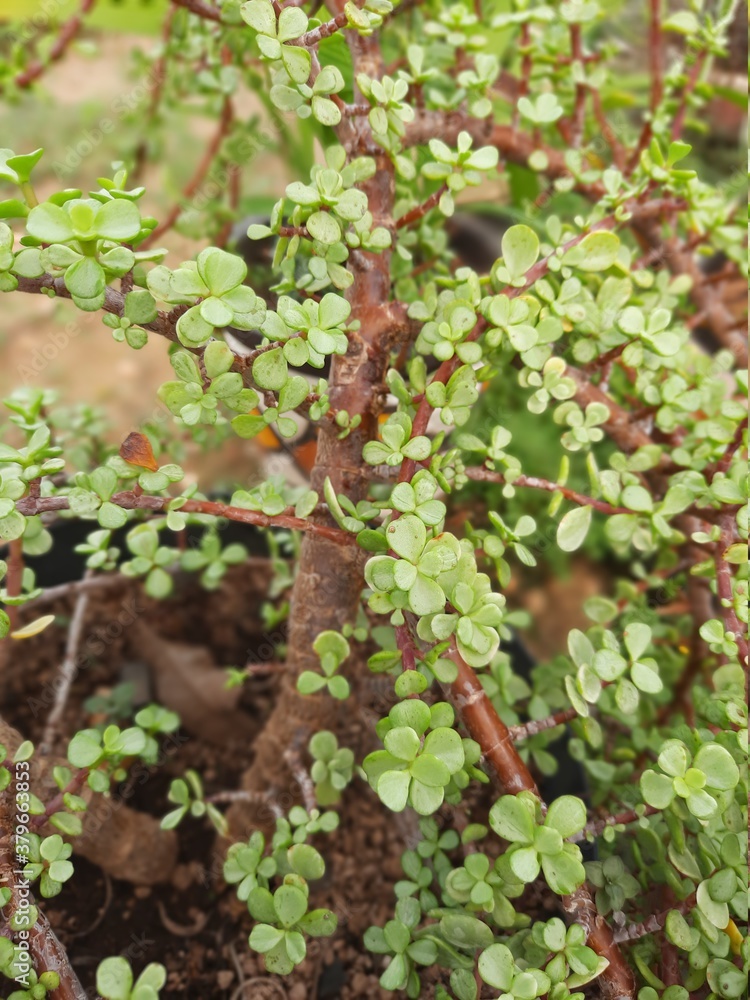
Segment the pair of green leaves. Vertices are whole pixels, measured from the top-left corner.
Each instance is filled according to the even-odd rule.
[[[409,804],[421,815],[427,816],[435,812],[443,802],[446,788],[454,774],[462,770],[465,762],[464,748],[458,733],[447,725],[437,725],[440,717],[423,702],[416,700],[405,700],[392,708],[388,717],[388,727],[383,736],[385,749],[368,755],[363,764],[368,779],[383,803],[394,812],[400,812]],[[453,722],[452,710],[445,721]]]
[[[320,658],[322,674],[307,670],[301,672],[296,686],[300,693],[308,695],[316,693],[326,688],[333,697],[339,700],[347,699],[351,690],[348,680],[337,672],[342,664],[350,654],[350,646],[344,635],[328,629],[318,635],[313,644],[313,648]]]
[[[304,934],[315,937],[329,936],[335,931],[337,924],[336,916],[329,910],[319,909],[308,912],[309,889],[306,880],[291,873],[273,894],[267,889],[259,887],[250,892],[248,904],[251,914],[259,922],[253,929],[249,938],[250,947],[264,955],[265,966],[270,973],[285,975],[304,960],[307,952]]]
[[[717,812],[724,793],[732,791],[741,779],[739,769],[730,752],[718,743],[707,743],[700,748],[693,758],[687,748],[680,740],[672,739],[666,741],[658,757],[659,772],[649,768],[642,774],[640,783],[645,802],[657,809],[668,809],[675,800],[683,800],[690,813],[703,822],[710,820]]]
[[[495,832],[513,844],[505,854],[511,872],[519,881],[527,883],[535,880],[541,869],[550,888],[561,896],[571,893],[586,880],[580,849],[565,840],[582,831],[586,823],[586,808],[581,800],[573,796],[561,796],[551,804],[542,823],[538,822],[539,802],[531,792],[522,792],[517,795],[506,795],[497,800],[490,812],[490,824]]]

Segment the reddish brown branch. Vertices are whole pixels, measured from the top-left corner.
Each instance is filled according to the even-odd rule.
[[[11,541],[8,546],[9,556],[7,562],[6,589],[9,597],[18,597],[21,593],[24,568],[23,541],[19,538]],[[18,607],[14,605],[8,605],[7,612],[12,630],[16,627],[18,616]]]
[[[717,585],[717,593],[726,630],[734,636],[737,642],[739,659],[745,671],[747,687],[748,661],[748,638],[746,626],[739,620],[734,604],[731,565],[725,558],[726,549],[733,543],[735,530],[735,513],[728,512],[721,515],[719,521],[722,531],[721,538],[717,546],[715,558]]]
[[[511,737],[514,741],[523,739],[557,727],[577,717],[577,712],[575,708],[567,708],[542,719],[536,720],[530,720],[525,723],[509,727],[509,732]]]
[[[37,278],[18,277],[17,290],[28,293],[40,293],[45,289],[53,289],[56,295],[62,298],[71,299],[71,294],[66,287],[62,277],[55,277],[50,274],[45,274]],[[164,337],[173,342],[177,341],[175,329],[177,317],[184,311],[184,307],[178,307],[170,313],[159,312],[155,321],[142,324],[145,329]],[[105,290],[105,300],[102,307],[103,311],[117,315],[122,316],[124,311],[125,295],[113,288],[108,286]]]
[[[175,225],[183,210],[183,203],[194,196],[204,181],[221,146],[230,129],[233,118],[233,107],[231,98],[227,96],[224,100],[218,126],[201,159],[191,179],[183,190],[183,198],[170,209],[163,220],[140,245],[142,249],[152,245]]]
[[[661,811],[651,806],[646,806],[644,811],[640,815],[634,810],[627,810],[615,815],[608,816],[602,819],[589,822],[582,832],[574,837],[570,838],[572,842],[577,842],[585,840],[590,836],[596,837],[609,827],[620,825],[627,825],[637,821],[643,816],[651,816]]]
[[[80,10],[63,24],[45,62],[36,60],[23,71],[16,76],[14,81],[16,86],[23,89],[30,87],[32,83],[42,76],[49,66],[62,58],[82,27],[84,17],[93,9],[97,0],[81,0]]]
[[[691,893],[686,899],[676,904],[668,910],[658,914],[653,914],[641,923],[632,924],[616,932],[614,938],[615,942],[619,944],[637,940],[648,934],[659,932],[664,928],[668,914],[672,910],[676,910],[684,914],[692,910],[695,905],[696,899],[695,893]]]
[[[213,21],[217,23],[223,23],[220,11],[202,0],[172,0],[172,3],[187,10],[191,13],[204,19]]]
[[[437,206],[444,193],[448,191],[448,187],[444,184],[432,194],[420,205],[416,206],[396,220],[394,224],[396,230],[409,226],[423,218],[427,213]]]
[[[582,506],[589,506],[601,512],[609,514],[631,514],[635,512],[625,507],[618,507],[601,500],[582,494],[553,482],[536,477],[521,475],[511,481],[511,485],[538,489],[554,493],[559,492],[566,498]],[[480,467],[467,467],[465,473],[471,480],[506,483],[505,475]]]
[[[647,148],[653,133],[653,121],[663,97],[663,44],[661,22],[661,5],[664,0],[649,0],[649,58],[651,86],[649,118],[644,122],[638,142],[630,160],[630,170],[634,169],[640,160],[641,153]]]
[[[323,39],[329,37],[340,30],[346,27],[348,20],[347,14],[343,11],[330,20],[307,32],[289,44],[304,47],[311,47],[318,44]],[[364,4],[364,0],[355,0],[355,6],[361,8]]]
[[[453,642],[446,654],[455,664],[458,670],[458,675],[451,685],[452,700],[463,722],[470,734],[481,746],[483,756],[492,767],[506,793],[516,794],[522,791],[529,791],[539,797],[539,791],[533,777],[514,746],[510,731],[499,717],[476,673],[464,660]]]
[[[685,84],[680,91],[680,102],[673,120],[670,136],[672,141],[678,139],[682,133],[690,99],[699,81],[707,56],[706,51],[701,51],[696,57],[690,70]]]
[[[520,112],[518,108],[518,99],[527,95],[529,91],[531,76],[533,68],[533,60],[531,46],[531,34],[529,22],[524,22],[521,27],[519,41],[519,46],[522,53],[521,68],[521,73],[518,87],[518,91],[513,113],[512,125],[515,130],[519,127],[520,117]]]
[[[448,654],[458,668],[458,676],[450,687],[454,703],[471,736],[480,744],[484,757],[491,765],[505,791],[510,794],[528,790],[539,797],[539,791],[527,767],[521,759],[513,743],[509,731],[498,715],[474,671],[468,666],[452,643]],[[631,971],[620,951],[607,921],[599,915],[588,887],[584,884],[572,894],[562,898],[563,906],[570,917],[584,928],[589,946],[610,963],[598,980],[606,1000],[631,1000],[635,995],[635,982]]]
[[[583,139],[585,124],[585,109],[587,89],[586,84],[577,83],[575,87],[575,99],[571,125],[571,143],[574,148],[579,148]],[[573,61],[580,63],[581,67],[585,66],[582,44],[581,24],[572,24],[570,28],[571,46],[571,54]]]
[[[287,512],[273,516],[217,502],[187,499],[179,509],[186,513],[200,513],[267,528],[279,527],[314,534],[338,544],[354,544],[354,536],[342,530],[299,517]],[[112,495],[110,502],[126,510],[147,510],[153,512],[165,512],[175,498],[138,495],[133,491],[124,491]],[[16,508],[25,515],[30,516],[49,511],[69,509],[69,499],[64,496],[37,499],[25,498],[17,501]]]

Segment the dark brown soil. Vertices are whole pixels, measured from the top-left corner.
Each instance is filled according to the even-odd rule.
[[[330,906],[338,915],[339,929],[333,938],[309,941],[307,960],[288,978],[270,977],[246,943],[252,922],[245,908],[221,880],[221,859],[213,829],[207,821],[184,820],[179,829],[179,863],[168,884],[146,887],[112,879],[83,858],[75,858],[75,874],[59,896],[42,904],[86,989],[93,995],[96,965],[107,955],[126,954],[137,972],[152,960],[162,962],[169,972],[164,998],[251,998],[255,1000],[316,1000],[392,997],[377,985],[384,961],[365,952],[361,939],[368,925],[385,922],[392,913],[393,883],[400,875],[400,856],[405,846],[400,831],[364,783],[354,782],[341,809],[342,827],[318,843],[327,860],[326,879],[314,886],[314,905]],[[210,648],[218,666],[243,663],[248,656],[267,657],[268,638],[258,615],[270,569],[260,574],[240,568],[213,594],[180,582],[175,598],[157,604],[144,597],[137,582],[91,599],[84,635],[113,622],[135,600],[140,619],[164,637]],[[170,781],[192,766],[202,775],[207,793],[237,788],[242,771],[251,763],[253,741],[271,707],[279,676],[271,674],[249,681],[240,702],[247,724],[244,732],[228,733],[226,745],[209,745],[198,732],[181,732],[187,739],[126,796],[130,807],[160,817],[171,808],[167,798]],[[26,610],[26,617],[55,612],[62,628],[52,626],[42,637],[13,645],[14,657],[0,673],[0,700],[6,720],[28,738],[39,739],[50,706],[44,692],[59,670],[71,600],[63,597],[56,605]],[[74,730],[91,722],[83,704],[93,693],[106,691],[121,682],[123,664],[133,661],[128,624],[110,629],[102,652],[91,657],[76,679],[68,705],[61,748]]]

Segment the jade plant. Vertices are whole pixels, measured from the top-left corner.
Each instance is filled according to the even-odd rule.
[[[100,317],[123,353],[162,341],[175,376],[158,389],[169,418],[143,427],[113,448],[90,409],[70,415],[39,387],[8,392],[0,435],[0,641],[10,647],[62,622],[32,609],[42,592],[26,559],[50,549],[49,515],[88,521],[86,588],[119,571],[154,600],[174,599],[176,573],[195,573],[204,588],[221,588],[249,553],[220,535],[226,520],[271,532],[266,621],[285,630],[273,647],[286,672],[238,789],[210,789],[208,777],[186,769],[160,805],[165,832],[208,819],[220,834],[224,877],[245,911],[247,941],[269,974],[298,975],[312,939],[338,933],[325,859],[341,823],[357,824],[356,792],[383,809],[392,839],[410,832],[390,918],[363,935],[383,990],[447,1000],[581,1000],[587,994],[614,1000],[734,1000],[745,993],[750,952],[747,930],[747,345],[723,287],[746,270],[740,160],[730,184],[705,163],[700,144],[707,111],[733,96],[711,73],[738,25],[733,1],[646,4],[649,70],[621,81],[623,59],[612,39],[634,8],[581,0],[550,7],[541,0],[400,0],[171,0],[147,111],[137,110],[139,146],[92,186],[72,177],[51,189],[43,150],[0,149],[0,290],[16,299],[39,293]],[[44,739],[0,748],[0,787],[6,802],[35,754],[53,778],[24,792],[30,830],[20,870],[4,838],[0,971],[19,985],[11,999],[86,995],[44,914],[44,900],[65,893],[92,798],[111,795],[135,763],[155,764],[159,735],[175,732],[180,720],[159,706],[71,733],[63,758],[52,753],[68,688],[62,684]],[[517,606],[520,585],[580,552],[607,565],[600,593],[588,597],[555,655],[523,674],[509,652],[516,631],[545,629]],[[231,484],[196,483],[185,442],[216,450],[229,438],[293,440],[307,423],[318,447],[308,484],[239,467]],[[163,131],[192,105],[215,120],[216,132],[180,202],[159,220],[144,210],[143,164],[165,147]],[[238,227],[268,258],[245,260],[228,238],[261,190],[246,148],[260,122],[294,179],[272,179],[266,214]],[[490,259],[481,265],[450,239],[477,198],[487,206],[500,192],[507,217]],[[122,956],[99,964],[95,986],[102,998],[148,1000],[165,988],[166,968],[151,963],[136,976]],[[0,61],[0,82],[8,102],[42,81],[48,63],[20,45]],[[548,797],[544,780],[574,762],[584,776],[577,791]],[[194,259],[166,263],[173,228],[200,240]],[[195,196],[213,163],[226,167],[227,183],[197,207]],[[60,58],[83,22],[78,16],[61,28],[48,60]],[[35,934],[22,938],[21,875],[40,899],[25,912]],[[20,940],[30,941],[32,968],[18,981]],[[250,89],[261,112],[251,120],[235,110]],[[80,640],[80,594],[69,627],[73,655]],[[251,663],[230,680],[242,684],[263,664]]]

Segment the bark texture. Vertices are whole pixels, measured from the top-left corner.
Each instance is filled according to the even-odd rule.
[[[255,761],[243,777],[242,787],[250,791],[272,787],[283,791],[293,779],[283,758],[290,743],[306,743],[309,734],[320,728],[334,728],[341,711],[328,695],[302,696],[296,692],[296,679],[303,670],[319,670],[319,660],[311,645],[319,633],[327,629],[339,630],[356,617],[366,553],[354,546],[342,546],[310,532],[305,537],[291,598],[287,668],[283,688],[265,727],[254,743]],[[336,492],[344,493],[355,502],[365,497],[368,485],[367,468],[362,461],[362,446],[377,435],[377,420],[385,398],[385,376],[391,351],[405,320],[391,301],[390,252],[375,254],[358,251],[351,254],[350,267],[355,279],[350,289],[351,319],[360,322],[359,330],[350,334],[347,355],[334,358],[329,385],[331,407],[362,418],[360,426],[342,441],[338,437],[339,429],[329,421],[321,425],[311,485],[321,496],[325,479],[329,476]],[[394,197],[394,168],[387,155],[375,154],[377,168],[373,177],[360,186],[367,194],[375,225],[392,225]],[[355,36],[350,39],[356,72],[378,73],[381,69],[379,48],[374,40]],[[373,154],[367,121],[345,122],[341,137],[352,155]],[[232,834],[244,834],[253,824],[258,811],[244,803],[237,803],[227,814]],[[316,523],[331,524],[325,515],[313,514]],[[351,661],[343,667],[345,673],[362,666]]]

